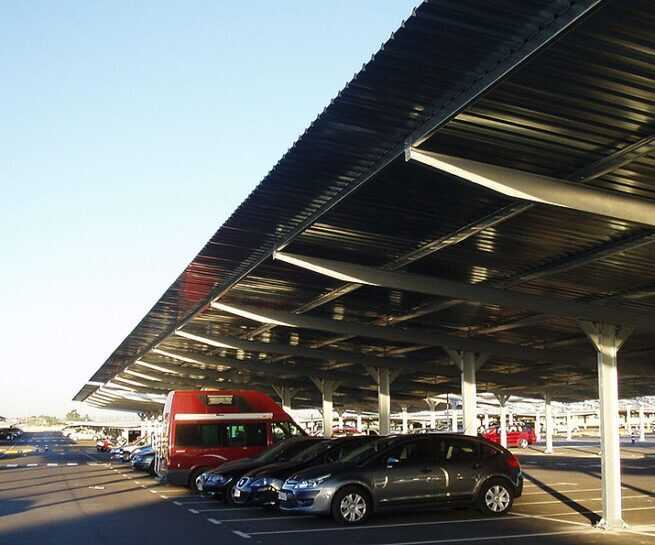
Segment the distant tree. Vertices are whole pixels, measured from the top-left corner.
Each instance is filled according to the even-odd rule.
[[[65,419],[69,421],[78,421],[82,420],[81,416],[80,415],[76,409],[72,409],[66,414]]]

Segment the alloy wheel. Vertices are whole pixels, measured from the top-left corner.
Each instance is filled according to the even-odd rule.
[[[496,513],[500,513],[506,510],[509,506],[511,501],[511,497],[507,489],[501,485],[494,485],[488,489],[485,495],[485,503],[487,508],[491,511]]]
[[[343,497],[340,503],[340,512],[344,520],[350,523],[361,521],[365,517],[367,509],[366,501],[359,493],[350,493]]]

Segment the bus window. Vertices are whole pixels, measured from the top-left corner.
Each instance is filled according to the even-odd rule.
[[[221,425],[210,423],[205,424],[178,424],[176,428],[176,436],[175,444],[179,447],[192,447],[205,448],[222,446]]]
[[[303,431],[293,422],[272,422],[272,437],[273,443],[277,443],[283,440],[293,437],[305,435]]]
[[[241,447],[266,446],[266,428],[265,424],[228,424],[226,427],[226,432],[227,439],[226,446],[231,447]]]

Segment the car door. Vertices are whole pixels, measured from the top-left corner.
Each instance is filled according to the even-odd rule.
[[[422,437],[402,443],[385,452],[374,461],[371,478],[377,502],[381,505],[430,501],[445,494],[445,475],[439,464],[439,457],[434,454],[431,437]]]
[[[444,439],[443,466],[448,476],[447,493],[450,498],[455,499],[465,499],[471,497],[478,481],[481,477],[480,450],[478,441],[462,437]]]

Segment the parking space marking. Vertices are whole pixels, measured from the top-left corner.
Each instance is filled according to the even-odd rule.
[[[591,533],[597,530],[592,529],[577,529],[575,530],[565,530],[549,532],[543,532],[516,534],[475,537],[461,538],[451,538],[435,540],[429,540],[402,542],[393,542],[382,545],[435,545],[443,543],[461,543],[466,542],[489,541],[516,539],[521,539],[562,535],[580,534]]]
[[[288,516],[279,516],[257,517],[238,518],[232,519],[222,519],[220,522],[224,524],[227,523],[250,522],[257,521],[268,521],[296,519],[306,519],[311,518],[316,519],[315,515],[290,515]]]
[[[250,535],[244,532],[238,530],[234,530],[233,533],[236,535],[245,539],[250,539],[251,537]]]
[[[591,488],[587,489],[583,489],[561,490],[554,490],[554,493],[564,494],[571,492],[577,493],[588,492],[597,492],[601,490],[600,488]],[[553,492],[546,490],[540,490],[538,491],[523,493],[521,497],[530,495],[547,494],[552,494]],[[624,488],[626,487],[621,487]]]
[[[202,513],[207,512],[230,512],[237,511],[241,512],[248,511],[257,511],[261,512],[261,508],[257,507],[252,507],[248,508],[248,507],[243,508],[227,507],[222,508],[206,509],[199,509],[198,511]]]
[[[193,514],[199,514],[199,511],[195,509],[188,509],[189,512]]]
[[[292,534],[314,532],[349,531],[365,529],[374,529],[395,528],[421,526],[433,526],[449,524],[455,524],[477,522],[488,522],[506,520],[510,520],[514,521],[521,520],[517,517],[511,516],[497,516],[495,517],[487,517],[433,521],[407,522],[402,523],[380,524],[372,524],[364,526],[339,526],[299,529],[294,529],[265,531],[249,532],[250,536],[259,535]]]
[[[211,523],[216,525],[220,525],[222,523],[218,520],[211,518],[206,519]]]
[[[558,500],[549,500],[526,502],[517,502],[516,505],[518,506],[531,505],[535,505],[554,504],[559,503],[568,504],[576,502],[597,501],[602,501],[602,497],[595,497],[593,498],[573,498]],[[646,498],[652,501],[652,498],[644,494],[639,494],[635,495],[630,495],[622,496],[622,499]]]

